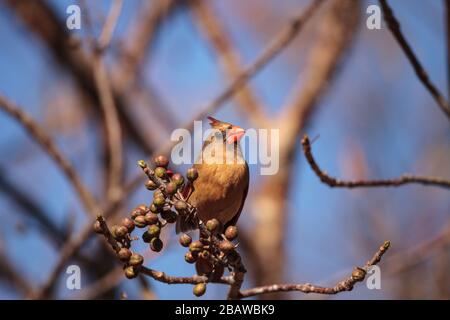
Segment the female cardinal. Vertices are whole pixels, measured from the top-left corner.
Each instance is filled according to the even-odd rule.
[[[188,201],[197,208],[197,217],[205,223],[209,220],[215,218],[226,228],[231,225],[235,225],[240,215],[247,195],[249,184],[249,170],[241,151],[239,141],[245,133],[245,130],[237,126],[209,117],[207,117],[214,132],[207,138],[202,147],[202,151],[193,167],[198,170],[198,177],[193,183],[188,185],[185,191],[188,197]],[[194,221],[186,217],[179,217],[176,227],[177,233],[191,230],[197,227]]]

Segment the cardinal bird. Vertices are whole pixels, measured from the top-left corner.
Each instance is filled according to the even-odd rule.
[[[202,148],[202,151],[193,167],[198,170],[198,178],[191,184],[187,186],[188,201],[197,208],[197,217],[205,223],[209,220],[215,218],[222,224],[224,230],[231,225],[235,225],[241,213],[248,192],[249,182],[249,171],[248,166],[242,154],[239,142],[246,131],[240,127],[208,117],[209,123],[213,131],[205,141]],[[185,232],[196,228],[195,222],[184,217],[179,217],[176,227],[177,234],[181,231]]]

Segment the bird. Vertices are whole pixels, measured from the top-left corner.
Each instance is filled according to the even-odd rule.
[[[211,117],[207,117],[210,125],[213,130],[203,144],[201,152],[193,166],[199,172],[196,180],[186,186],[183,192],[187,197],[187,201],[197,209],[197,217],[204,223],[213,218],[218,219],[224,231],[229,226],[236,224],[241,214],[247,196],[249,185],[249,167],[243,156],[239,142],[246,132],[243,128]],[[195,220],[180,216],[177,221],[176,232],[186,232],[197,228]]]

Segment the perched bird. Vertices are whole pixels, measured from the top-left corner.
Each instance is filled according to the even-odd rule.
[[[235,225],[240,215],[248,192],[249,182],[249,171],[248,166],[242,154],[239,142],[246,131],[240,127],[208,117],[209,122],[213,131],[203,144],[202,151],[193,167],[198,171],[198,178],[191,184],[187,186],[186,194],[190,203],[197,208],[197,217],[205,223],[209,220],[215,218],[221,223],[224,229],[231,225]],[[196,228],[195,222],[184,217],[179,217],[176,227],[177,234],[179,231],[185,232]]]

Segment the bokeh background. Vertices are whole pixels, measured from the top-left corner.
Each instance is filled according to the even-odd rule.
[[[382,290],[369,290],[361,283],[353,291],[330,297],[292,293],[272,297],[299,299],[371,299],[450,298],[450,260],[448,223],[450,208],[449,189],[409,184],[398,188],[338,189],[322,184],[309,167],[302,153],[299,134],[294,158],[289,170],[289,188],[283,191],[282,251],[267,249],[261,263],[256,263],[245,243],[240,251],[249,269],[244,288],[259,283],[253,276],[283,255],[283,265],[276,277],[284,282],[311,283],[330,286],[348,275],[354,266],[364,264],[384,240],[391,240],[392,247],[381,264]],[[319,137],[312,146],[318,164],[331,175],[347,179],[392,178],[406,172],[450,178],[450,129],[448,120],[415,75],[411,66],[383,21],[380,31],[366,28],[366,8],[377,1],[356,2],[358,18],[352,34],[335,73],[300,132]],[[135,161],[149,158],[150,152],[164,145],[173,130],[190,120],[221,92],[232,81],[221,66],[218,52],[207,38],[198,17],[186,1],[131,1],[125,1],[105,59],[112,81],[121,76],[118,62],[131,44],[133,31],[153,12],[166,5],[133,76],[136,80],[122,91],[131,128],[122,120],[123,138],[124,182],[140,173]],[[30,26],[18,8],[28,1],[2,1],[0,7],[0,94],[15,102],[45,128],[71,162],[85,183],[98,199],[104,197],[105,170],[104,131],[98,105],[91,99],[70,68],[36,32],[37,25],[46,23],[37,15]],[[16,121],[0,111],[0,237],[2,266],[7,265],[33,288],[37,289],[44,284],[58,259],[64,242],[93,220],[86,213],[71,185],[53,161]],[[127,298],[188,299],[193,298],[191,285],[168,285],[149,279],[127,280],[120,270],[120,265],[101,244],[102,238],[94,236],[82,247],[82,258],[71,259],[68,264],[79,264],[82,270],[82,290],[69,291],[65,285],[65,268],[49,298]],[[224,29],[243,66],[250,64],[289,20],[308,5],[309,1],[277,0],[219,1],[205,1]],[[307,81],[308,55],[326,10],[327,3],[310,20],[296,38],[249,82],[252,92],[264,106],[268,119],[275,119]],[[401,24],[403,32],[436,86],[448,98],[445,1],[409,1],[391,0],[391,5]],[[89,52],[88,39],[98,36],[112,1],[57,1],[38,2],[52,11],[65,28],[66,6],[77,4],[90,12],[91,27],[83,19],[82,30],[49,30],[69,34],[74,40],[73,49]],[[194,267],[184,262],[184,249],[179,244],[172,228],[164,233],[166,250],[154,255],[143,244],[136,247],[147,256],[146,265],[173,275],[193,275]],[[250,191],[240,223],[242,233],[250,238],[262,211],[255,209],[262,184],[270,189],[270,177],[260,177],[256,166],[252,166]],[[246,112],[236,100],[230,99],[213,116],[246,127],[256,127],[251,113]],[[0,298],[15,299],[27,297],[5,268],[0,268]],[[136,204],[149,202],[151,194],[141,185],[124,202],[117,215],[123,218]],[[226,287],[209,284],[205,299],[225,298]],[[284,119],[273,125],[280,128],[297,119]],[[268,226],[257,235],[271,237],[273,230]],[[139,139],[129,131],[138,132]]]

